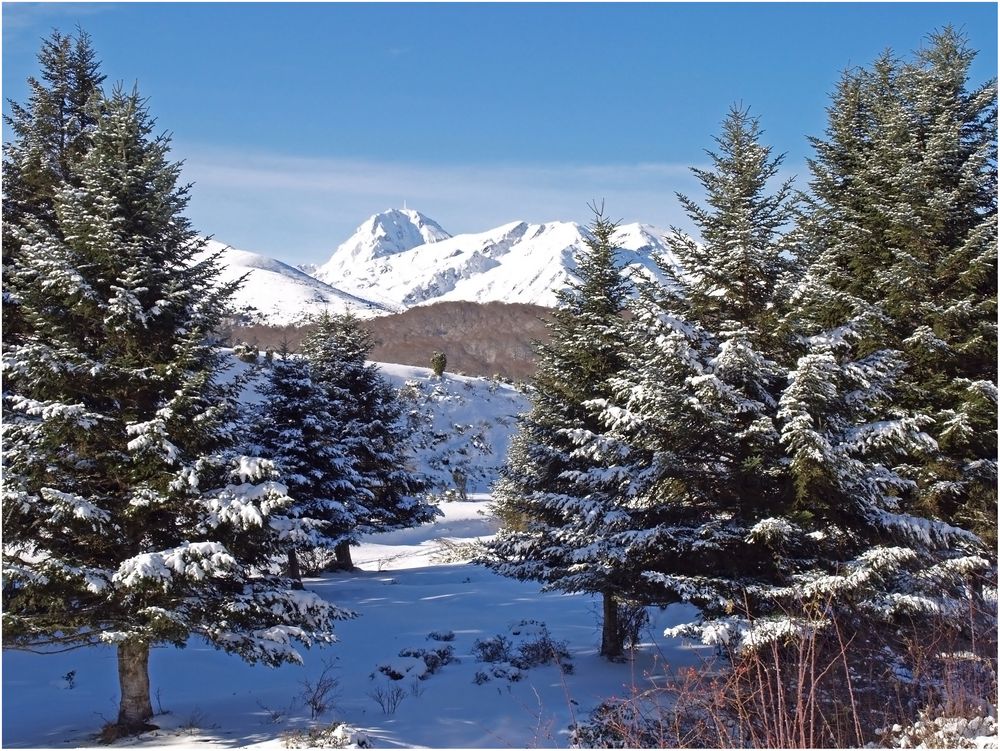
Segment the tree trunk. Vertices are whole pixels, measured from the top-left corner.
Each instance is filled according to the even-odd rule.
[[[351,555],[350,544],[347,540],[339,543],[335,547],[335,552],[337,568],[345,570],[352,570],[354,567]]]
[[[606,590],[603,594],[603,614],[601,656],[611,660],[620,660],[623,656],[623,638],[620,631],[618,613],[618,604],[613,593]]]
[[[119,729],[128,733],[141,731],[147,728],[147,722],[153,715],[150,698],[148,665],[149,659],[149,644],[141,641],[125,641],[118,644],[118,671],[121,695],[118,722]]]
[[[293,579],[292,589],[304,589],[301,579],[300,567],[295,550],[289,550],[287,557],[287,575]]]

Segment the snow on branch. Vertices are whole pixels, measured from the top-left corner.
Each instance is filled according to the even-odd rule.
[[[132,588],[147,582],[160,582],[166,590],[176,575],[200,581],[209,578],[229,578],[238,567],[237,561],[220,542],[199,542],[186,544],[167,550],[137,555],[122,562],[113,577],[114,582],[127,588]]]
[[[68,422],[83,430],[88,430],[97,425],[102,416],[88,412],[83,404],[65,404],[53,401],[39,401],[20,395],[14,394],[9,397],[9,404],[12,410],[34,417],[40,417],[44,421],[50,421],[59,420]]]
[[[977,535],[961,528],[950,525],[944,522],[914,516],[907,514],[900,514],[887,511],[877,511],[875,521],[884,527],[903,534],[907,538],[921,543],[927,546],[934,546],[946,549],[950,548],[957,544],[964,543],[978,548],[982,546],[982,542]]]
[[[43,487],[39,491],[42,498],[52,504],[49,520],[54,523],[59,523],[68,518],[72,518],[89,521],[93,529],[99,529],[110,520],[110,513],[77,494],[63,492],[52,488]]]
[[[179,450],[167,437],[167,432],[165,420],[159,417],[145,422],[130,423],[126,425],[126,431],[129,436],[136,436],[126,445],[129,451],[140,453],[146,451],[154,451],[167,462],[171,464],[175,463],[180,454]]]

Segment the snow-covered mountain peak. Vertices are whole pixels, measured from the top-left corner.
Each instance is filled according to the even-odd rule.
[[[415,247],[448,239],[452,236],[432,219],[413,209],[389,209],[370,217],[358,227],[354,234],[336,249],[329,260],[315,271],[314,276],[327,283],[336,284],[346,276],[351,276],[352,267],[409,250]]]
[[[377,257],[404,251],[422,244],[437,242],[451,237],[438,223],[418,211],[410,209],[390,209],[374,215],[361,225],[348,243],[352,240],[363,240],[370,239],[374,241],[370,246]]]
[[[550,307],[557,304],[557,291],[571,284],[576,274],[577,260],[592,236],[588,227],[573,221],[530,222],[517,220],[484,231],[451,236],[437,223],[413,209],[391,209],[369,217],[323,266],[302,265],[296,269],[269,258],[229,248],[222,262],[235,277],[250,271],[254,274],[241,292],[246,305],[256,307],[264,320],[273,323],[298,322],[322,308],[355,310],[358,315],[371,316],[436,302],[453,301],[526,303]],[[620,225],[613,240],[619,249],[619,260],[628,276],[640,275],[667,283],[667,277],[652,259],[659,257],[670,267],[678,267],[664,230],[648,224],[633,223]]]
[[[456,301],[529,303],[550,306],[556,305],[556,290],[566,287],[574,276],[577,258],[591,236],[588,228],[574,221],[553,221],[541,223],[514,221],[483,232],[446,236],[404,248],[409,241],[390,245],[386,240],[392,236],[386,228],[404,212],[396,211],[373,217],[361,227],[355,237],[343,244],[316,276],[358,296],[378,302],[387,308],[403,308],[440,301]],[[621,226],[615,238],[621,249],[620,260],[628,268],[658,278],[659,273],[652,259],[653,254],[666,254],[662,231],[649,225],[630,224]],[[366,237],[368,252],[360,252],[357,242],[358,235]],[[379,243],[390,250],[376,254],[371,249]]]

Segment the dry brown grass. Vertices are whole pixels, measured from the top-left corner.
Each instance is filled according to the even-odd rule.
[[[997,699],[997,645],[995,628],[977,634],[976,622],[990,621],[989,614],[970,612],[967,626],[957,629],[932,618],[886,627],[856,618],[843,617],[832,620],[827,627],[773,642],[753,652],[720,654],[697,668],[659,671],[667,676],[636,683],[629,695],[604,702],[575,734],[579,747],[658,748],[848,748],[899,744],[901,732],[928,732],[912,725],[920,717],[984,718],[995,710]]]

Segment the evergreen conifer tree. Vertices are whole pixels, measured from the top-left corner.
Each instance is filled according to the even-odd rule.
[[[900,405],[931,418],[926,429],[939,445],[906,471],[918,484],[907,502],[918,511],[966,526],[996,541],[996,195],[996,81],[970,88],[969,69],[974,56],[959,33],[948,27],[930,37],[928,46],[907,63],[885,54],[870,68],[845,73],[833,100],[825,139],[814,139],[810,206],[802,227],[815,256],[822,256],[823,283],[840,297],[835,302],[826,294],[822,305],[803,305],[798,327],[812,334],[840,324],[865,307],[868,320],[865,337],[855,343],[861,356],[887,345],[902,352],[906,368],[900,379]]]
[[[701,243],[675,230],[668,240],[683,269],[679,274],[661,262],[668,283],[644,282],[632,303],[625,366],[611,381],[610,396],[589,403],[599,410],[604,429],[580,444],[605,460],[603,475],[621,478],[623,500],[605,534],[615,542],[619,564],[632,571],[632,596],[641,602],[664,603],[686,600],[698,604],[706,615],[718,616],[745,602],[746,589],[786,580],[787,566],[767,539],[750,533],[762,520],[778,520],[790,512],[790,496],[775,417],[784,373],[778,361],[784,348],[776,325],[792,265],[785,256],[790,244],[782,233],[793,212],[790,181],[769,192],[780,163],[760,141],[759,123],[745,110],[733,107],[724,122],[717,152],[709,152],[713,168],[694,170],[705,190],[707,207],[679,196],[702,235]]]
[[[252,452],[274,462],[293,502],[286,512],[291,519],[281,534],[288,546],[288,575],[302,588],[297,552],[321,547],[334,548],[342,541],[344,530],[352,530],[357,523],[348,510],[349,501],[356,496],[358,477],[338,438],[344,432],[337,415],[343,403],[330,401],[328,392],[313,383],[309,361],[301,357],[289,354],[286,347],[270,366],[267,381],[260,390],[263,398],[254,421]]]
[[[707,241],[699,244],[674,236],[674,251],[688,267],[663,288],[646,283],[634,304],[626,366],[610,383],[610,396],[587,403],[600,408],[605,431],[577,432],[579,450],[604,462],[589,474],[616,480],[619,504],[614,515],[605,515],[600,546],[619,551],[614,562],[633,573],[633,597],[644,602],[688,601],[698,605],[704,620],[680,631],[749,648],[801,626],[794,615],[803,600],[833,597],[836,606],[857,607],[890,619],[904,613],[953,613],[967,590],[968,574],[989,569],[974,534],[907,515],[898,498],[909,485],[899,465],[905,458],[925,452],[933,443],[921,430],[924,420],[893,411],[892,400],[900,369],[896,353],[883,349],[858,358],[853,346],[881,319],[862,306],[849,324],[800,340],[808,352],[796,362],[790,342],[780,337],[779,316],[792,305],[804,305],[822,272],[822,253],[792,296],[785,289],[792,267],[780,257],[787,244],[780,231],[790,215],[790,186],[786,183],[771,197],[763,190],[776,165],[759,145],[757,124],[734,109],[719,140],[720,153],[754,158],[714,158],[714,171],[699,171],[710,207],[691,212]],[[737,281],[714,270],[728,265],[742,276]],[[835,292],[824,299],[839,307],[844,301]]]
[[[28,81],[31,93],[26,106],[9,100],[10,114],[3,117],[16,139],[5,146],[3,157],[3,230],[2,234],[3,276],[4,340],[10,343],[19,337],[22,326],[18,306],[17,275],[13,270],[21,243],[12,228],[23,225],[29,215],[51,228],[55,222],[55,198],[58,188],[74,178],[70,166],[78,161],[89,147],[94,117],[87,104],[100,97],[103,79],[88,35],[80,30],[74,38],[55,31],[43,43],[37,59],[41,69],[40,78],[30,77]]]
[[[351,568],[350,545],[355,544],[360,535],[411,527],[430,521],[439,513],[436,507],[419,500],[416,496],[424,487],[423,482],[407,465],[405,434],[401,420],[401,405],[393,388],[379,373],[377,365],[365,361],[375,343],[370,335],[350,313],[336,316],[325,313],[316,320],[313,329],[303,342],[302,351],[311,363],[314,382],[339,404],[337,418],[341,426],[337,437],[355,475],[353,497],[346,505],[351,522],[338,532],[343,536],[336,547],[339,566]]]
[[[18,262],[12,266],[26,331],[4,349],[3,536],[3,634],[6,646],[64,649],[101,643],[117,645],[121,695],[118,724],[125,732],[141,728],[152,715],[148,670],[149,647],[163,643],[183,645],[193,634],[253,662],[301,661],[293,643],[331,642],[334,620],[350,615],[315,596],[292,591],[288,579],[267,574],[269,558],[284,551],[278,532],[290,523],[283,510],[290,501],[269,462],[233,453],[236,386],[219,382],[224,363],[213,336],[233,286],[216,285],[216,260],[195,260],[203,246],[183,215],[189,188],[177,185],[181,166],[168,161],[168,138],[152,136],[153,123],[137,93],[119,90],[87,111],[94,123],[85,155],[69,163],[70,178],[55,191],[51,222],[26,210],[9,228],[20,245]]]
[[[447,358],[444,352],[435,351],[430,360],[431,367],[435,375],[439,377],[443,376],[447,363]]]
[[[505,576],[542,581],[546,588],[603,595],[602,655],[615,660],[623,653],[623,640],[618,621],[620,595],[629,588],[630,572],[620,568],[611,547],[604,544],[618,499],[621,479],[599,473],[602,463],[579,446],[602,427],[588,402],[609,395],[609,380],[622,370],[625,342],[622,312],[631,286],[622,276],[613,241],[616,225],[596,209],[586,249],[577,258],[576,281],[558,293],[559,305],[552,315],[550,343],[540,347],[532,410],[522,419],[514,445],[520,448],[510,454],[494,496],[500,516],[523,520],[517,527],[502,529],[489,546],[483,562]]]
[[[666,239],[684,274],[676,281],[686,303],[687,317],[714,331],[743,327],[755,342],[763,342],[776,329],[782,292],[787,292],[793,236],[786,236],[795,208],[791,178],[774,187],[768,184],[777,177],[783,156],[772,157],[770,147],[762,143],[759,119],[750,115],[749,110],[733,105],[722,125],[722,133],[715,138],[718,149],[707,153],[712,163],[711,169],[691,168],[705,192],[705,206],[680,193],[677,197],[700,233],[700,242],[676,230]]]

